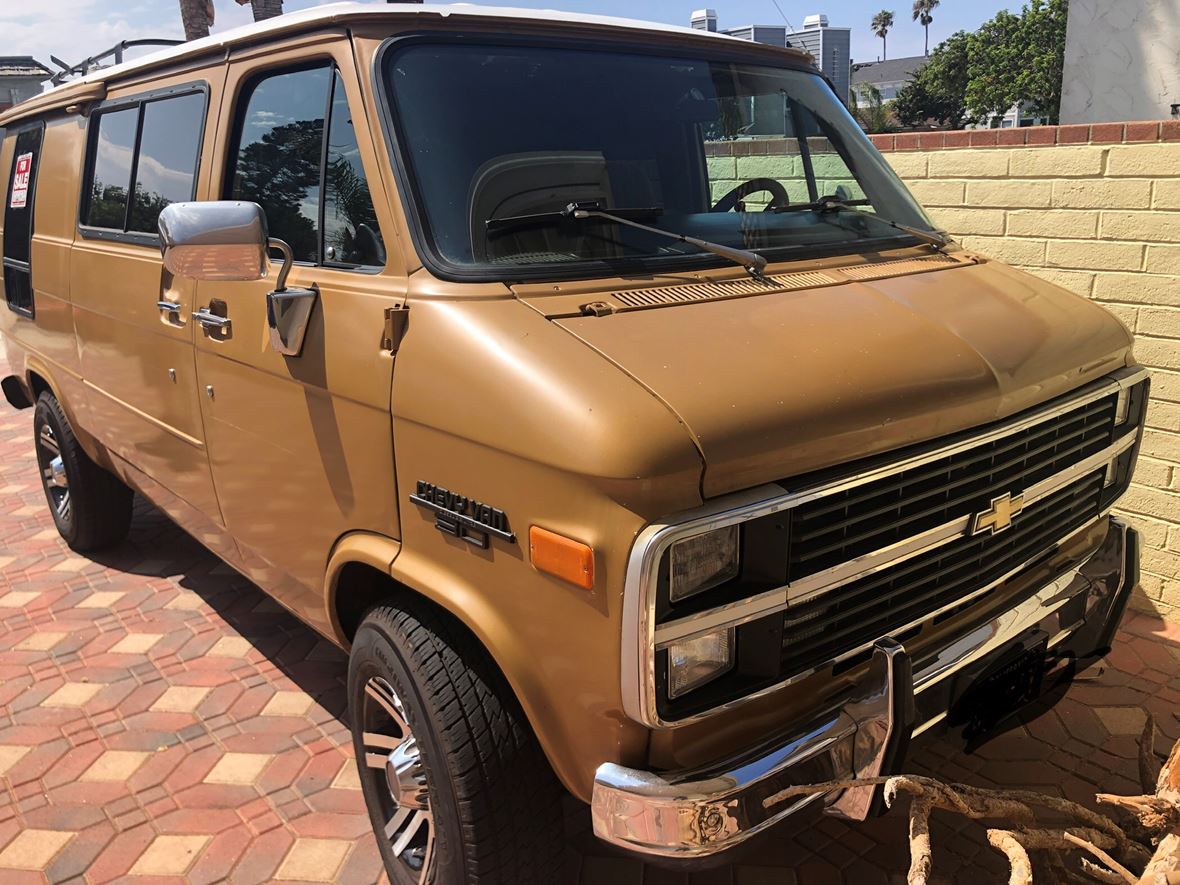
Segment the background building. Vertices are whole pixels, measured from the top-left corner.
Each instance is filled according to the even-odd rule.
[[[924,56],[891,59],[880,61],[857,63],[852,66],[851,82],[853,89],[862,84],[871,85],[879,91],[883,101],[893,101],[897,96],[899,91],[911,82],[919,71],[928,63],[929,59]]]
[[[30,56],[0,56],[0,112],[41,92],[42,88],[41,84],[51,76],[51,71]]]
[[[832,82],[840,99],[847,104],[851,69],[850,44],[851,28],[831,27],[827,16],[822,14],[806,16],[802,29],[794,30],[784,25],[747,25],[719,30],[717,12],[712,9],[701,9],[692,14],[691,25],[697,29],[718,32],[748,40],[783,47],[788,46],[806,51],[814,57],[817,65]]]
[[[1070,0],[1067,28],[1063,91],[1060,119],[1063,124],[1165,119],[1180,116],[1180,40],[1180,4],[1175,0]]]

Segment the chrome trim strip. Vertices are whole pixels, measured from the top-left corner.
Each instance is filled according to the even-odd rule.
[[[945,710],[927,706],[923,721],[917,694],[920,689],[952,686],[964,673],[977,678],[993,654],[1034,628],[1062,641],[1078,636],[1087,643],[1104,633],[1123,611],[1120,603],[1132,588],[1137,542],[1135,533],[1119,520],[1112,520],[1105,539],[1089,556],[1042,585],[1037,592],[957,638],[912,669],[912,681],[896,666],[906,652],[902,646],[886,641],[877,644],[874,660],[861,680],[834,705],[826,705],[786,737],[706,767],[688,771],[655,773],[606,762],[596,770],[592,801],[593,830],[600,839],[636,853],[673,858],[698,858],[717,854],[742,843],[821,797],[827,802],[829,813],[861,819],[874,793],[849,791],[824,797],[813,796],[767,808],[765,801],[785,786],[814,781],[817,767],[836,779],[880,773],[891,734],[910,728],[909,703],[894,706],[891,695],[911,692],[919,721],[911,733],[918,735],[948,718]],[[1080,655],[1098,650],[1084,647],[1072,650]],[[1081,599],[1084,606],[1066,607]],[[963,696],[953,691],[947,699]]]
[[[976,447],[1049,420],[1137,384],[1149,376],[1145,369],[1127,366],[1031,414],[1005,421],[985,432],[852,476],[783,494],[781,485],[769,484],[729,496],[696,509],[649,525],[639,534],[632,549],[625,578],[622,641],[622,699],[625,712],[631,718],[652,728],[672,728],[695,722],[797,681],[800,675],[759,692],[693,716],[671,722],[662,720],[655,705],[654,658],[657,640],[654,595],[646,591],[655,585],[655,572],[665,549],[675,542],[700,533],[776,513]],[[659,643],[707,632],[725,624],[740,624],[785,608],[790,600],[797,603],[853,579],[841,576],[839,583],[817,584],[804,595],[790,596],[790,585],[659,628]],[[1134,444],[1132,437],[1025,491],[1027,503],[1033,503],[1030,494],[1044,498],[1073,480]],[[877,561],[878,552],[844,565],[835,567],[858,577],[916,555],[929,547],[910,550],[905,546],[916,539],[908,539],[884,551],[902,547],[901,554]],[[955,522],[929,532],[934,537],[944,528],[950,534]],[[954,604],[958,605],[986,591],[982,590]],[[826,573],[806,578],[809,583]],[[860,570],[850,570],[854,562]]]

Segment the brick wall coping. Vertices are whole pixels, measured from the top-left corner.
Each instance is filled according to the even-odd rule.
[[[881,152],[940,150],[951,148],[1011,147],[1098,144],[1128,144],[1166,142],[1180,142],[1180,120],[1115,123],[1079,124],[1001,129],[964,130],[944,132],[916,132],[870,135],[871,140]]]

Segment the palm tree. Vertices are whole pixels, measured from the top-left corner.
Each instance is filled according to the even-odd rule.
[[[256,22],[279,16],[283,14],[283,0],[235,0],[240,5],[251,4],[254,19]]]
[[[919,21],[925,29],[925,55],[929,57],[929,26],[933,20],[932,12],[940,5],[940,0],[914,0],[912,10],[913,21]]]
[[[214,12],[212,0],[179,0],[180,11],[186,40],[192,40],[209,36],[210,28],[214,19]]]
[[[883,59],[887,58],[887,44],[886,39],[888,31],[894,24],[894,13],[891,11],[882,10],[873,17],[871,25],[874,33],[883,40]]]

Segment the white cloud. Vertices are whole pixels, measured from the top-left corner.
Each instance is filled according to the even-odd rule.
[[[152,38],[181,39],[183,35],[178,0],[155,0],[127,3],[114,0],[0,0],[0,55],[31,55],[56,71],[50,60],[51,54],[70,64],[104,51],[121,41]],[[249,5],[241,6],[234,0],[215,0],[215,33],[248,24],[253,20]],[[317,4],[310,0],[289,0],[285,5],[288,12]],[[128,58],[155,50],[149,49],[129,51]]]

